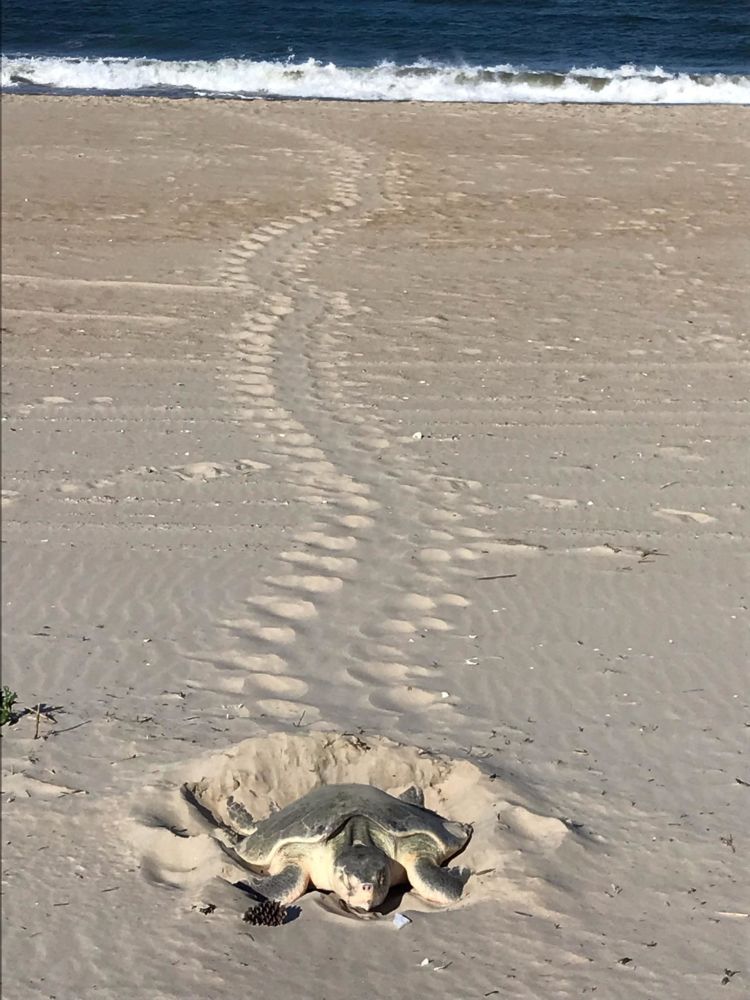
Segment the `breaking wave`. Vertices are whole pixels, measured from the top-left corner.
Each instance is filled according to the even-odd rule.
[[[750,104],[750,75],[668,73],[658,67],[650,69],[624,65],[614,70],[592,67],[558,72],[534,71],[508,65],[486,67],[452,65],[421,61],[408,66],[385,62],[369,68],[343,67],[310,59],[304,62],[225,59],[210,61],[174,61],[128,58],[1,57],[0,86],[8,91],[82,91],[249,98],[309,98],[375,101],[483,102],[494,103],[517,102],[542,103],[557,102],[647,104]]]

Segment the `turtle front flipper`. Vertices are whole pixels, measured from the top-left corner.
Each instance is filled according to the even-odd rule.
[[[455,903],[460,899],[469,872],[444,869],[428,856],[415,856],[408,859],[399,859],[404,866],[409,881],[414,891],[427,902],[445,906]]]
[[[424,808],[424,791],[413,784],[398,796],[400,800],[409,804]]]
[[[289,905],[301,897],[307,890],[309,883],[309,875],[299,864],[291,863],[276,874],[266,876],[254,875],[245,878],[254,890],[262,895],[267,899],[275,901],[283,905]]]
[[[235,831],[244,836],[248,836],[255,832],[257,824],[244,805],[237,801],[230,795],[227,800],[227,815]]]

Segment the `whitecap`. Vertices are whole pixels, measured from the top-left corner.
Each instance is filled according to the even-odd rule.
[[[625,64],[615,69],[599,67],[572,68],[564,72],[533,71],[510,65],[479,66],[438,63],[424,60],[406,66],[387,61],[366,68],[346,67],[310,59],[302,62],[235,59],[180,61],[131,58],[17,57],[3,56],[0,65],[0,86],[10,91],[32,87],[58,91],[179,93],[206,96],[304,98],[374,101],[475,102],[666,104],[750,104],[750,75],[670,73],[660,67],[646,68]]]

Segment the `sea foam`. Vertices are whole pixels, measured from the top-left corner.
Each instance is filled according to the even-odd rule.
[[[210,61],[172,61],[131,58],[69,58],[3,56],[0,68],[0,86],[10,91],[35,89],[98,92],[137,92],[246,98],[263,97],[381,101],[579,103],[670,104],[750,104],[750,75],[695,74],[669,73],[657,67],[649,69],[626,65],[614,70],[596,67],[574,68],[562,73],[529,70],[509,65],[486,66],[449,65],[424,60],[407,66],[384,62],[369,68],[343,67],[310,59],[304,62],[225,59]]]

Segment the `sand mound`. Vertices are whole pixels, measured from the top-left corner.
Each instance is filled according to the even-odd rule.
[[[293,734],[280,732],[244,741],[227,751],[204,757],[173,771],[164,782],[139,793],[133,830],[144,873],[150,880],[172,888],[199,890],[216,877],[234,883],[242,880],[244,871],[221,850],[222,825],[229,825],[225,804],[231,794],[259,820],[322,784],[353,782],[369,783],[395,795],[414,784],[424,790],[426,806],[448,818],[471,823],[475,831],[467,848],[454,862],[472,871],[459,907],[489,899],[509,901],[542,913],[547,912],[538,892],[539,874],[523,870],[531,857],[556,851],[571,833],[563,820],[538,813],[523,803],[517,791],[499,777],[485,773],[475,764],[372,736],[363,739],[350,735],[325,733]],[[413,909],[429,909],[410,892],[402,904]],[[201,807],[187,801],[179,791],[184,781]]]

